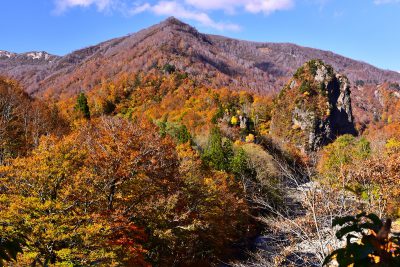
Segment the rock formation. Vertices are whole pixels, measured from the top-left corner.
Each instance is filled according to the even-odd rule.
[[[311,60],[298,69],[293,77],[284,88],[276,100],[276,106],[273,114],[271,126],[271,134],[284,143],[290,143],[299,149],[303,152],[309,152],[318,150],[321,146],[326,145],[340,135],[345,134],[356,134],[352,112],[350,93],[350,84],[348,79],[344,76],[336,73],[331,66],[325,64],[319,60]]]

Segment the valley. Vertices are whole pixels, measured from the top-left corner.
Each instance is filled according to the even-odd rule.
[[[361,264],[379,259],[395,266],[399,262],[400,194],[400,74],[326,51],[285,43],[259,43],[200,33],[193,27],[172,17],[147,29],[60,56],[42,52],[14,53],[0,50],[0,266],[227,266],[246,267],[279,266],[336,266],[333,261],[360,260]],[[365,238],[358,243],[346,239],[352,231]]]

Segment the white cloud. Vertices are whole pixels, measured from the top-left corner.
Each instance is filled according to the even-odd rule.
[[[135,15],[141,13],[142,13],[151,9],[151,5],[148,3],[143,3],[145,4],[137,5],[136,5],[128,10],[128,15]]]
[[[187,19],[196,21],[205,26],[213,28],[221,31],[226,30],[231,30],[236,31],[240,29],[239,25],[228,23],[216,22],[208,16],[210,15],[203,12],[195,10],[191,10],[187,9],[184,5],[180,4],[176,1],[162,1],[151,7],[152,12],[158,15],[174,16],[181,19]]]
[[[293,0],[255,0],[251,1],[246,1],[245,9],[250,12],[255,13],[262,12],[268,14],[279,10],[283,10],[291,8],[294,4]]]
[[[268,14],[279,10],[283,10],[291,8],[294,4],[294,0],[184,0],[187,4],[203,10],[223,10],[229,12],[229,13],[236,9],[243,9],[248,12],[255,13],[263,13]]]
[[[93,5],[96,6],[99,11],[103,11],[112,6],[116,1],[114,0],[55,0],[55,6],[56,6],[54,11],[56,14],[60,14],[64,12],[68,9],[75,7],[88,7]]]
[[[69,9],[77,7],[86,7],[95,6],[97,10],[102,12],[107,11],[116,11],[126,15],[131,16],[146,12],[150,12],[156,15],[165,16],[174,16],[180,19],[196,21],[202,25],[222,31],[226,30],[235,31],[240,30],[240,26],[236,24],[216,21],[210,17],[209,12],[216,11],[223,11],[229,14],[234,14],[237,10],[250,13],[258,13],[269,14],[275,11],[289,9],[294,5],[294,0],[53,0],[55,3],[55,14],[61,14]]]

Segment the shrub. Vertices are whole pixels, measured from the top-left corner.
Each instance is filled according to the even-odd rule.
[[[166,135],[168,135],[174,138],[177,144],[183,144],[189,142],[192,138],[190,133],[185,125],[172,122],[167,122],[165,117],[163,120],[157,122],[157,126],[159,127],[159,132],[162,137],[166,137]]]
[[[164,73],[171,74],[175,72],[176,71],[176,67],[173,65],[168,63],[164,65],[162,69]]]
[[[345,247],[333,251],[325,260],[323,265],[327,265],[335,259],[340,266],[400,266],[400,235],[390,233],[391,229],[391,220],[389,219],[384,223],[380,220],[378,215],[362,213],[355,216],[349,216],[333,219],[333,226],[339,226],[343,227],[336,232],[336,238],[341,239],[346,238],[346,243]]]
[[[318,169],[321,174],[325,177],[330,178],[336,178],[345,167],[350,165],[356,160],[360,160],[368,158],[371,153],[370,142],[364,138],[358,139],[351,135],[347,134],[339,137],[332,143],[325,147],[322,151],[322,155],[318,165]]]

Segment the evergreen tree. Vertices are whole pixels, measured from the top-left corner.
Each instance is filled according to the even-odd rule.
[[[81,92],[78,96],[76,105],[75,106],[75,110],[76,110],[82,113],[83,117],[87,119],[90,119],[90,111],[87,98],[85,94],[86,93]]]
[[[160,136],[164,138],[168,135],[172,137],[173,137],[177,144],[184,144],[191,141],[192,138],[190,133],[186,126],[182,124],[167,121],[167,116],[164,116],[161,120],[156,123],[159,129],[159,132]]]
[[[244,175],[253,174],[251,169],[248,166],[248,159],[246,154],[242,147],[235,153],[235,154],[232,158],[230,164],[231,171],[235,174],[235,176],[239,177]]]
[[[229,140],[223,140],[223,138],[219,128],[215,127],[211,131],[207,147],[203,154],[203,159],[208,165],[217,170],[230,171],[231,160],[233,156],[232,142]]]
[[[176,136],[178,143],[179,144],[183,144],[189,142],[191,140],[191,136],[186,126],[184,125],[182,125],[178,127]]]

